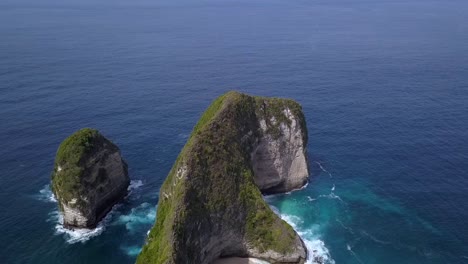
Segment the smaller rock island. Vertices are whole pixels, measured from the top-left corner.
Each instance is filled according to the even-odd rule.
[[[117,203],[127,195],[127,189],[130,182],[128,174],[128,170],[126,162],[122,158],[119,148],[95,129],[85,128],[76,132],[64,140],[59,147],[56,155],[53,173],[52,174],[52,190],[58,202],[59,207],[63,217],[63,225],[68,228],[94,228],[97,224],[112,208]]]

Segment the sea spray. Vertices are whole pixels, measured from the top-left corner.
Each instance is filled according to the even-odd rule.
[[[143,181],[141,180],[131,180],[129,185],[127,189],[130,192],[139,188],[144,185]]]
[[[43,189],[40,190],[38,195],[36,196],[38,200],[46,202],[53,202],[53,203],[57,202],[57,201],[51,189],[49,184],[45,185],[44,185]]]
[[[63,217],[56,207],[50,214],[49,212],[49,217],[46,221],[54,224],[55,234],[60,235],[64,235],[65,241],[70,244],[81,242],[83,243],[87,241],[93,237],[97,236],[102,233],[105,229],[105,225],[111,217],[114,207],[111,211],[94,229],[84,229],[86,228],[78,229],[68,229],[63,226]],[[56,203],[57,201],[49,185],[45,185],[44,188],[39,191],[38,200],[45,202],[50,202]]]
[[[317,225],[311,226],[313,227],[307,229],[301,228],[303,221],[300,217],[292,215],[280,214],[281,218],[293,227],[298,233],[303,240],[307,248],[308,252],[308,257],[307,264],[323,264],[334,264],[335,262],[332,258],[329,251],[324,242],[320,237],[319,233],[320,227]]]
[[[271,209],[285,221],[293,227],[302,239],[307,248],[308,252],[308,257],[307,264],[334,264],[335,262],[331,256],[331,255],[323,240],[320,239],[322,231],[321,226],[316,224],[312,225],[306,225],[301,217],[293,214],[282,213],[280,209],[273,205],[275,199],[283,195],[271,195],[263,197],[269,204]]]
[[[114,206],[104,219],[102,219],[94,229],[80,228],[68,229],[63,226],[63,218],[58,209],[54,208],[46,221],[54,224],[55,234],[62,235],[67,243],[71,244],[80,243],[78,242],[84,243],[92,238],[101,235],[109,225],[124,225],[129,232],[133,232],[136,228],[137,225],[146,225],[150,224],[154,221],[156,213],[156,208],[147,203],[144,203],[135,208],[132,208],[130,213],[127,215],[121,215],[119,210],[122,206],[122,204],[118,204]],[[45,185],[39,192],[36,198],[41,201],[55,203],[57,201],[49,185]],[[132,180],[128,188],[129,193],[126,198],[127,200],[133,192],[140,188],[144,183],[140,180]],[[133,253],[137,250],[132,245],[132,250],[127,250],[125,251]],[[113,219],[117,219],[114,222]]]
[[[117,203],[111,210],[104,219],[100,221],[96,227],[92,229],[82,228],[78,228],[68,229],[63,226],[63,218],[60,212],[57,210],[50,214],[51,216],[51,220],[56,223],[55,228],[55,233],[59,235],[63,235],[67,243],[72,244],[80,242],[83,243],[101,234],[106,228],[106,227],[111,220],[114,213],[115,213],[116,208],[120,206]]]
[[[114,225],[124,225],[128,231],[133,233],[137,231],[140,226],[145,226],[153,224],[155,220],[156,216],[156,207],[148,203],[141,203],[138,207],[132,208],[128,214],[123,214],[119,216],[113,224]]]

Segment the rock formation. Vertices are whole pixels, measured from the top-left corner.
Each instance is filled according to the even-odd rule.
[[[60,210],[63,216],[63,223],[65,227],[72,228],[93,228],[110,211],[113,206],[126,196],[129,183],[127,165],[122,158],[118,147],[99,133],[97,130],[86,128],[78,131],[63,141],[60,146],[57,152],[54,169],[52,176],[52,189],[57,199]]]
[[[263,199],[260,189],[269,192],[288,191],[306,184],[308,171],[305,155],[305,145],[307,141],[307,132],[301,106],[292,100],[272,98],[254,97],[234,92],[230,92],[215,100],[200,119],[161,188],[156,221],[138,258],[136,263],[212,263],[220,257],[253,257],[273,263],[304,263],[308,253],[301,239],[292,227],[275,215]]]
[[[259,99],[257,114],[259,126],[261,131],[251,156],[255,182],[262,192],[267,193],[272,193],[287,192],[301,187],[306,184],[309,175],[307,159],[306,158],[307,132],[304,117],[299,105],[292,101],[288,101],[272,98],[274,99]]]

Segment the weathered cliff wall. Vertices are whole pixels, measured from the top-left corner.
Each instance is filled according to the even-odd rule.
[[[127,165],[123,159],[117,146],[100,134],[97,130],[85,128],[75,133],[63,141],[58,150],[52,175],[52,189],[58,201],[61,212],[63,216],[64,226],[71,228],[75,227],[82,228],[91,228],[96,226],[99,221],[110,211],[112,207],[124,197],[127,193],[127,188],[129,184]]]

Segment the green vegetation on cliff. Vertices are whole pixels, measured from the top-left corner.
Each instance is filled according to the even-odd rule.
[[[52,174],[52,189],[56,195],[60,200],[69,201],[74,198],[80,198],[79,194],[84,192],[84,186],[82,182],[82,176],[84,172],[84,167],[83,160],[89,155],[98,147],[102,145],[106,140],[97,130],[89,128],[85,128],[76,132],[64,140],[59,147],[55,159],[54,170]],[[80,204],[82,201],[78,200],[76,204]],[[111,147],[115,147],[112,143]]]
[[[252,167],[250,163],[250,154],[259,135],[258,118],[271,119],[272,117],[279,122],[289,121],[281,109],[286,107],[303,119],[300,105],[291,100],[254,97],[235,92],[230,92],[216,99],[205,112],[195,126],[189,139],[179,155],[160,190],[157,219],[138,258],[136,263],[206,263],[213,248],[218,246],[222,243],[211,243],[217,239],[222,242],[225,234],[238,234],[239,238],[232,238],[235,244],[223,246],[236,248],[238,252],[242,251],[247,252],[247,248],[262,252],[270,250],[281,253],[292,252],[296,235],[293,229],[271,211],[254,182]],[[268,121],[267,125],[275,133],[281,133],[273,129],[279,124]]]

